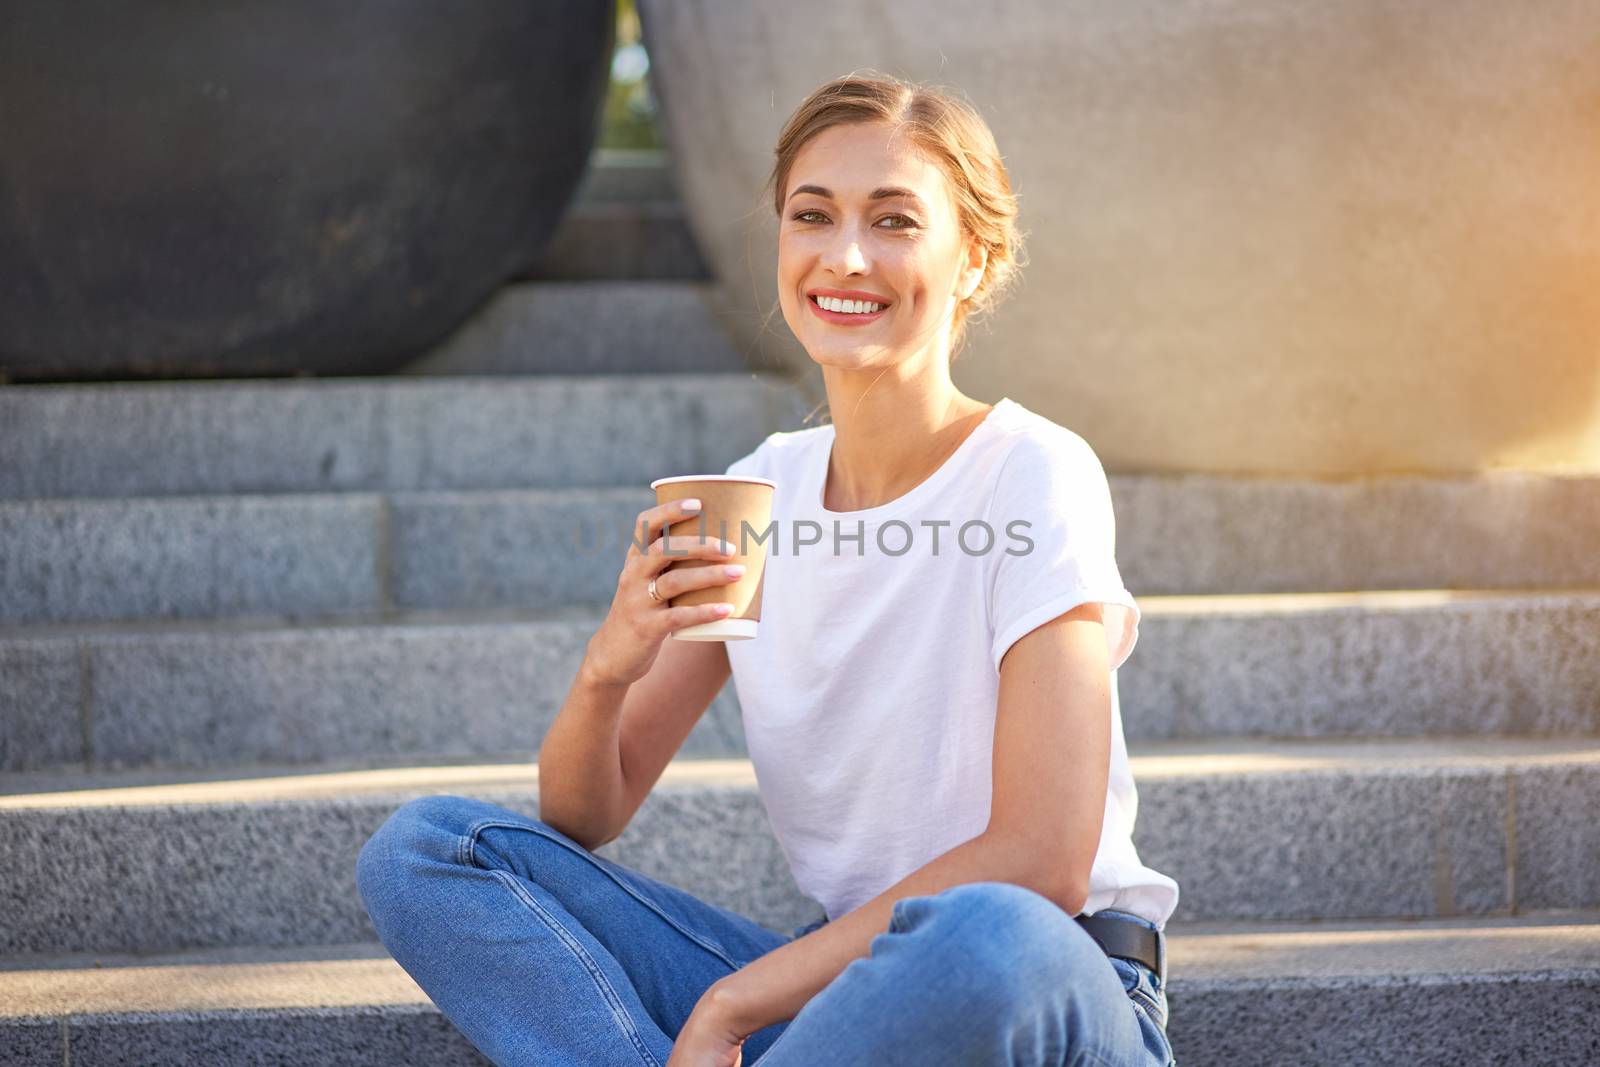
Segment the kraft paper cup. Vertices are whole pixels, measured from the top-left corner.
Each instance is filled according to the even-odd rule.
[[[735,556],[724,560],[679,556],[662,574],[675,569],[743,563],[746,573],[734,582],[690,590],[669,600],[670,607],[726,602],[733,604],[734,611],[725,618],[684,627],[672,632],[674,639],[689,641],[721,641],[750,639],[757,636],[766,552],[770,539],[758,540],[770,524],[775,481],[751,477],[723,475],[665,477],[651,482],[659,504],[686,498],[698,498],[702,505],[698,514],[669,526],[666,535],[728,541],[735,549]]]

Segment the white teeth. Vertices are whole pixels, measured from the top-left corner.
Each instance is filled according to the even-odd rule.
[[[819,295],[816,299],[819,305],[828,310],[843,313],[851,313],[855,314],[872,313],[882,310],[884,305],[870,302],[845,300]]]

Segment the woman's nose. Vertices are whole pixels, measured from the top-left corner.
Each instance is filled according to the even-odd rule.
[[[868,265],[864,250],[858,238],[849,234],[841,234],[840,238],[830,246],[827,258],[827,266],[842,274],[865,273]]]

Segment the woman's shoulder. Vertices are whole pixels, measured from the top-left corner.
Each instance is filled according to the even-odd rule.
[[[1076,431],[1012,401],[1002,401],[1006,410],[997,412],[996,425],[1002,436],[1002,458],[997,471],[1009,480],[1029,481],[1074,476],[1104,477],[1103,465],[1089,441]]]
[[[834,431],[830,423],[820,426],[788,431],[779,431],[769,434],[750,451],[727,468],[727,474],[770,478],[783,472],[788,464],[795,462],[812,446]]]

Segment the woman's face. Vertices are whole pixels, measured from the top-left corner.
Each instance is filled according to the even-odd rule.
[[[778,276],[780,300],[785,319],[815,362],[850,368],[901,361],[926,347],[981,278],[984,255],[977,244],[964,241],[944,173],[883,123],[835,126],[813,137],[799,152],[789,173],[778,239]],[[835,311],[818,303],[818,297],[860,301]]]

